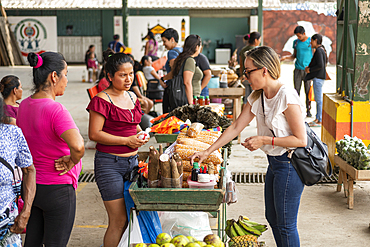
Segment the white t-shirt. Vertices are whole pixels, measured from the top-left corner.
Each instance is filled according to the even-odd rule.
[[[251,112],[256,116],[257,124],[257,132],[259,136],[269,136],[273,137],[272,129],[276,137],[284,137],[292,135],[292,132],[285,116],[283,113],[287,108],[289,104],[295,104],[300,106],[303,120],[305,116],[305,108],[302,103],[295,89],[291,87],[287,87],[286,85],[282,85],[276,95],[272,99],[267,99],[264,93],[263,94],[264,102],[265,118],[263,113],[261,101],[261,96],[253,102],[251,96],[248,97],[248,101],[251,106]],[[282,147],[278,146],[273,147],[272,145],[263,145],[260,150],[264,151],[267,155],[275,156],[279,156],[283,154],[287,151],[287,148]],[[294,148],[288,148],[291,149],[296,149]]]
[[[145,76],[146,79],[149,80],[155,79],[153,75],[152,76],[151,71],[152,71],[155,69],[151,66],[144,66],[143,68],[143,72]]]

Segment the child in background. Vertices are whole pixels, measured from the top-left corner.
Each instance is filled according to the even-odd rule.
[[[90,82],[96,81],[98,77],[98,64],[95,57],[94,53],[91,52],[89,55],[89,58],[87,62],[88,71],[89,81]]]

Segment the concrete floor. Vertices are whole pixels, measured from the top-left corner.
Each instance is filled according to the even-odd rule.
[[[369,207],[370,203],[370,182],[357,182],[354,188],[354,210],[347,209],[346,200],[343,193],[336,192],[336,185],[332,184],[306,187],[303,194],[298,219],[298,225],[301,241],[301,246],[310,247],[333,246],[339,247],[350,246],[370,246],[370,231],[369,227],[370,217]],[[95,183],[80,183],[77,192],[77,211],[75,225],[68,246],[86,246],[97,247],[101,245],[107,223],[107,216],[99,192]],[[83,137],[87,142],[88,113],[85,109],[89,101],[86,91],[93,84],[80,82],[85,66],[69,66],[68,71],[69,82],[64,96],[57,97],[57,101],[65,105],[74,119]],[[236,218],[240,215],[245,215],[258,222],[266,222],[264,217],[263,184],[237,184],[238,202],[227,207],[227,218]],[[250,152],[234,141],[228,169],[234,172],[266,172],[267,162],[265,154],[261,151]],[[23,99],[31,94],[32,82],[32,69],[24,65],[18,67],[0,67],[0,78],[6,75],[14,74],[20,77],[24,90]],[[281,81],[292,86],[293,64],[282,64],[282,70]],[[93,171],[93,164],[94,150],[86,150],[83,160],[84,171]],[[242,140],[251,135],[256,135],[256,123],[252,122],[242,133]],[[267,230],[259,239],[266,242],[267,246],[275,246],[271,230]],[[324,82],[323,93],[335,93],[335,80]],[[149,145],[157,145],[153,137],[149,143],[139,149],[147,152]],[[335,67],[328,67],[328,71],[332,79],[335,79]],[[312,104],[313,116],[315,112],[315,103]],[[303,91],[301,95],[302,103],[304,100]],[[320,136],[320,128],[315,129]],[[312,117],[306,121],[313,121]]]

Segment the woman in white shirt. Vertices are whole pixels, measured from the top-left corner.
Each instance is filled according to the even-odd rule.
[[[301,246],[297,229],[297,215],[301,196],[304,186],[288,157],[288,150],[306,146],[307,139],[304,122],[305,110],[296,91],[286,86],[278,80],[280,76],[280,63],[279,58],[275,51],[269,47],[263,46],[249,51],[244,62],[245,66],[244,74],[251,84],[253,92],[248,98],[248,102],[239,117],[220,137],[214,144],[205,151],[196,153],[190,158],[193,162],[197,157],[201,163],[210,153],[234,139],[256,116],[258,135],[246,138],[242,145],[251,151],[262,149],[267,155],[269,166],[266,174],[265,189],[265,215],[273,231],[275,241],[278,247],[292,246],[296,247]],[[263,108],[261,98],[265,104]]]

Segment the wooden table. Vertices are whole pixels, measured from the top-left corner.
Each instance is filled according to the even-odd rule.
[[[347,201],[348,207],[349,209],[353,209],[354,205],[354,203],[353,182],[356,180],[361,181],[370,181],[370,170],[358,170],[352,166],[350,165],[344,160],[337,155],[335,155],[334,159],[336,166],[337,164],[340,168],[340,172],[338,177],[338,181],[337,190],[339,193],[341,191],[342,183],[343,185],[345,197],[347,197]]]
[[[234,100],[233,105],[233,121],[235,121],[241,113],[242,108],[241,104],[241,100],[244,95],[245,97],[245,88],[209,88],[209,96],[211,99],[214,98],[232,99]],[[239,133],[238,138],[238,144],[242,143],[241,142],[241,136]]]

